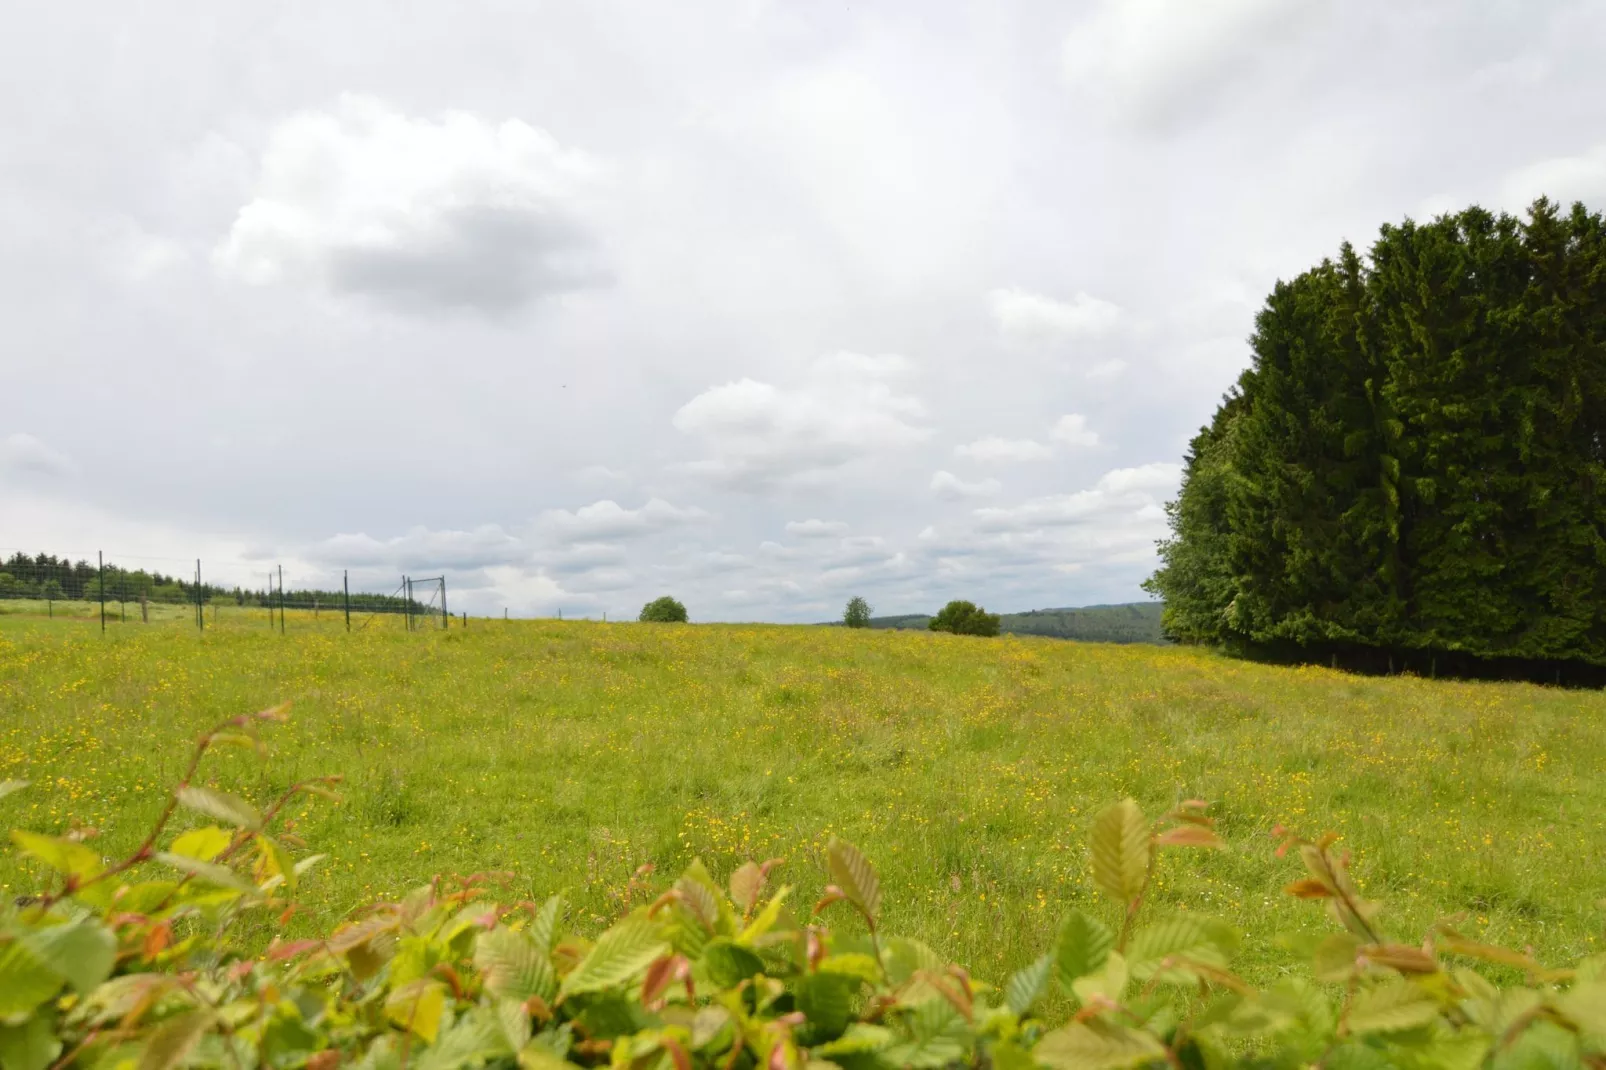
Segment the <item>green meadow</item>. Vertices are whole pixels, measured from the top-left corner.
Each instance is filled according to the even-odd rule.
[[[1245,970],[1270,972],[1279,933],[1328,928],[1317,907],[1279,894],[1297,865],[1274,856],[1273,826],[1342,834],[1368,895],[1385,901],[1384,926],[1410,943],[1435,919],[1464,913],[1463,930],[1565,962],[1602,949],[1606,864],[1606,695],[1528,685],[1355,677],[1324,669],[1259,666],[1192,649],[803,627],[471,620],[465,630],[406,632],[393,617],[348,634],[337,614],[290,615],[284,636],[268,628],[265,613],[223,609],[202,635],[179,621],[99,625],[69,613],[0,615],[0,776],[33,782],[0,802],[0,826],[51,832],[92,825],[106,855],[131,849],[160,810],[198,732],[225,716],[291,700],[292,722],[269,731],[267,760],[235,748],[207,757],[201,779],[262,802],[301,778],[341,773],[343,800],[295,806],[295,833],[329,857],[314,873],[306,900],[325,923],[440,874],[506,870],[520,898],[567,888],[577,909],[603,919],[642,893],[631,876],[650,863],[665,880],[698,855],[718,875],[747,859],[785,858],[779,878],[816,897],[825,883],[821,849],[833,832],[861,846],[882,872],[887,929],[917,937],[988,978],[1000,978],[1044,949],[1069,906],[1105,910],[1086,873],[1086,825],[1102,806],[1130,794],[1152,815],[1185,798],[1207,799],[1229,850],[1167,853],[1159,865],[1160,906],[1228,918],[1245,931]],[[43,879],[9,852],[0,856],[0,884],[13,896]]]

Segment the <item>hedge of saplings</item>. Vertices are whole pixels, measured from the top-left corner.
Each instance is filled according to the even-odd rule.
[[[0,908],[0,1066],[7,1070],[170,1070],[177,1067],[287,1070],[605,1067],[621,1070],[861,1070],[964,1067],[992,1070],[1323,1066],[1440,1068],[1606,1066],[1606,955],[1554,969],[1518,951],[1480,944],[1441,924],[1410,943],[1385,934],[1377,904],[1363,900],[1333,839],[1284,839],[1303,871],[1285,891],[1325,905],[1337,927],[1290,957],[1285,980],[1258,990],[1233,972],[1236,933],[1229,924],[1191,914],[1152,917],[1144,897],[1162,857],[1174,850],[1222,848],[1201,803],[1186,803],[1152,823],[1127,799],[1100,813],[1090,831],[1091,874],[1110,902],[1102,913],[1068,912],[1055,944],[1016,975],[990,985],[921,943],[881,929],[882,892],[873,866],[849,844],[833,839],[823,858],[831,881],[819,902],[800,902],[778,878],[779,862],[746,863],[719,881],[696,861],[655,898],[598,933],[575,927],[561,897],[538,903],[505,901],[494,878],[439,879],[396,900],[375,902],[317,938],[260,940],[262,931],[285,925],[318,860],[279,826],[286,803],[306,793],[330,794],[332,781],[300,783],[264,807],[196,783],[205,752],[225,743],[259,747],[258,729],[285,716],[277,709],[231,719],[202,737],[167,809],[132,855],[107,860],[84,838],[15,831],[11,842],[49,877],[39,891]],[[180,809],[212,822],[175,835],[169,830]]]

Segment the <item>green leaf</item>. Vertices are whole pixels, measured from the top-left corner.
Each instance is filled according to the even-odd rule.
[[[258,890],[253,884],[228,867],[166,852],[158,852],[154,857],[161,862],[215,886],[254,895]]]
[[[475,964],[483,975],[486,989],[498,998],[523,1002],[536,995],[549,1003],[556,995],[557,983],[556,974],[548,958],[528,935],[500,927],[478,935],[474,955]]]
[[[1357,992],[1350,1006],[1346,1020],[1350,1032],[1357,1034],[1394,1032],[1422,1026],[1434,1020],[1439,1015],[1439,1004],[1420,987],[1402,980],[1392,982]]]
[[[259,833],[255,838],[264,859],[268,864],[269,878],[276,876],[282,878],[287,891],[294,892],[299,875],[292,857],[286,849],[274,839]]]
[[[30,782],[23,780],[9,779],[0,782],[0,800],[29,786]]]
[[[41,1004],[57,994],[65,979],[46,964],[32,948],[17,942],[6,946],[0,946],[0,1021],[28,1014]]]
[[[1190,984],[1198,980],[1198,973],[1187,968],[1191,962],[1224,971],[1228,964],[1228,954],[1235,944],[1233,931],[1222,924],[1190,915],[1177,915],[1146,927],[1133,936],[1126,956],[1134,979],[1141,982],[1156,981],[1172,984]]]
[[[561,983],[559,998],[579,993],[595,991],[625,982],[644,969],[669,947],[662,938],[661,925],[643,918],[628,918],[602,934],[590,952]]]
[[[532,1032],[531,1016],[521,1001],[510,999],[502,999],[497,1002],[495,1009],[497,1018],[510,1049],[515,1052],[519,1051],[529,1042]]]
[[[527,929],[529,935],[543,956],[549,956],[553,948],[558,920],[562,912],[564,903],[562,895],[553,895],[542,906]]]
[[[1364,942],[1358,937],[1346,931],[1331,934],[1319,942],[1311,956],[1312,974],[1317,980],[1334,983],[1346,982],[1357,969],[1357,955]]]
[[[1055,955],[1049,952],[1014,974],[1006,985],[1005,996],[1007,1006],[1018,1016],[1024,1016],[1046,992],[1048,981],[1054,970]]]
[[[811,1055],[828,1058],[836,1056],[872,1053],[884,1050],[892,1045],[897,1037],[889,1028],[866,1023],[853,1023],[840,1038],[810,1048]]]
[[[149,1034],[143,1047],[137,1070],[167,1070],[181,1062],[213,1022],[213,1014],[207,1010],[193,1010],[178,1015],[163,1022]]]
[[[711,982],[722,988],[732,988],[749,978],[764,973],[763,961],[753,951],[723,939],[715,939],[705,946],[701,960],[704,969]]]
[[[255,830],[261,826],[261,815],[251,804],[230,794],[200,786],[186,785],[177,789],[175,794],[180,804],[207,816],[241,828]]]
[[[803,976],[795,984],[794,991],[798,1009],[805,1014],[815,1036],[832,1038],[840,1036],[852,1021],[854,998],[859,988],[859,981],[843,974],[815,973]]]
[[[233,834],[216,826],[207,826],[187,831],[176,838],[170,849],[171,853],[184,856],[204,862],[211,862],[232,842]]]
[[[1152,849],[1150,830],[1136,802],[1128,798],[1103,810],[1095,820],[1091,837],[1091,849],[1095,881],[1104,891],[1123,905],[1130,903],[1142,890],[1146,881]]]
[[[818,972],[839,974],[854,977],[862,981],[874,984],[882,980],[883,974],[874,957],[868,954],[855,952],[847,952],[828,955],[820,960],[817,967]]]
[[[0,1026],[0,1066],[7,1070],[46,1070],[62,1051],[62,1045],[56,1036],[55,1013],[36,1013],[17,1026]]]
[[[1071,992],[1075,979],[1095,973],[1101,969],[1115,941],[1113,933],[1101,922],[1080,911],[1072,911],[1062,926],[1054,953],[1056,973],[1062,987],[1067,993]]]
[[[90,993],[109,977],[115,963],[117,943],[114,934],[95,921],[86,920],[81,922],[53,926],[33,932],[24,940],[28,947],[44,965],[69,983],[82,996]]]
[[[404,985],[390,994],[385,1003],[386,1014],[390,1021],[399,1027],[411,1032],[428,1043],[433,1043],[438,1035],[445,1008],[445,987],[441,982],[419,978]]]
[[[80,843],[21,830],[14,830],[11,834],[11,839],[22,852],[62,874],[83,880],[98,875],[103,869],[103,863],[97,852]]]
[[[1120,1000],[1129,980],[1129,969],[1126,959],[1119,952],[1110,951],[1102,969],[1096,973],[1078,978],[1073,984],[1073,992],[1079,1002],[1085,1006],[1093,1003],[1096,997],[1102,997],[1113,1002]]]
[[[879,879],[868,861],[858,849],[851,844],[833,837],[827,845],[827,862],[832,881],[840,887],[848,900],[860,909],[873,926],[879,915],[881,900]]]
[[[967,1029],[964,1018],[945,1000],[935,999],[918,1005],[908,1020],[913,1039],[896,1045],[884,1053],[884,1059],[896,1066],[926,1070],[947,1065],[962,1059],[966,1050]]]
[[[1164,1057],[1165,1049],[1158,1039],[1146,1032],[1135,1030],[1094,1019],[1084,1023],[1076,1023],[1046,1034],[1033,1050],[1036,1062],[1053,1070],[1119,1070],[1140,1065]]]
[[[1592,980],[1575,984],[1555,1000],[1559,1010],[1583,1032],[1606,1040],[1606,980]]]
[[[521,1070],[574,1070],[574,1065],[557,1055],[537,1039],[531,1041],[520,1050],[517,1060]]]

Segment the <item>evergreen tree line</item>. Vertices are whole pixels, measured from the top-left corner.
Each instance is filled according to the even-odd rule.
[[[17,552],[0,562],[0,599],[67,600],[100,601],[102,572],[97,563],[44,553],[33,555]],[[107,561],[104,570],[105,601],[192,604],[198,600],[195,582],[153,570],[123,568]],[[255,606],[280,605],[280,592],[221,585],[202,582],[198,593],[201,602]],[[291,589],[282,594],[285,606],[342,608],[343,590]],[[367,612],[404,612],[408,600],[402,596],[351,592],[350,608]],[[425,604],[415,597],[412,602],[415,613],[422,610]]]
[[[1173,639],[1275,649],[1413,657],[1420,671],[1437,662],[1420,655],[1606,665],[1606,226],[1580,204],[1565,213],[1541,198],[1523,219],[1473,208],[1423,224],[1385,225],[1365,258],[1345,243],[1337,257],[1275,287],[1255,321],[1252,363],[1189,447],[1180,497],[1168,507],[1172,536],[1160,545],[1162,565],[1145,587],[1165,600],[1164,628]]]

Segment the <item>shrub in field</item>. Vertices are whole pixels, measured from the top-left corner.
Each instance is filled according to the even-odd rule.
[[[1000,615],[989,614],[983,609],[968,601],[955,600],[948,603],[929,623],[930,630],[947,632],[958,634],[991,637],[998,636],[1000,629]]]
[[[688,615],[685,606],[673,597],[665,595],[645,604],[638,619],[644,622],[655,622],[684,623],[688,621]]]
[[[55,874],[48,888],[0,908],[0,1065],[6,1070],[172,1070],[177,1067],[398,1070],[614,1068],[618,1070],[880,1070],[953,1066],[992,1070],[1117,1070],[1130,1067],[1606,1067],[1606,955],[1552,970],[1520,952],[1481,944],[1440,923],[1417,944],[1398,943],[1380,930],[1378,905],[1363,900],[1333,839],[1283,838],[1305,869],[1286,891],[1327,905],[1338,931],[1300,944],[1286,979],[1259,991],[1232,972],[1233,928],[1192,914],[1148,919],[1143,904],[1162,851],[1222,847],[1200,803],[1186,803],[1153,823],[1128,799],[1099,814],[1089,837],[1093,882],[1110,900],[1106,916],[1070,911],[1053,947],[998,988],[982,982],[920,943],[882,930],[882,891],[873,867],[852,845],[832,839],[822,858],[831,882],[813,905],[773,882],[779,860],[743,864],[720,883],[697,861],[653,899],[592,938],[572,930],[562,899],[503,903],[494,874],[436,880],[395,902],[373,903],[317,938],[261,940],[293,915],[298,891],[316,860],[276,819],[301,793],[329,794],[332,780],[298,783],[265,808],[195,783],[200,760],[215,745],[259,747],[258,728],[285,715],[279,708],[232,719],[203,736],[155,828],[127,858],[108,862],[82,837],[13,832],[15,847]],[[181,806],[215,823],[170,836],[168,826]]]
[[[844,626],[851,628],[869,628],[873,609],[864,598],[855,595],[846,605],[843,618]]]

